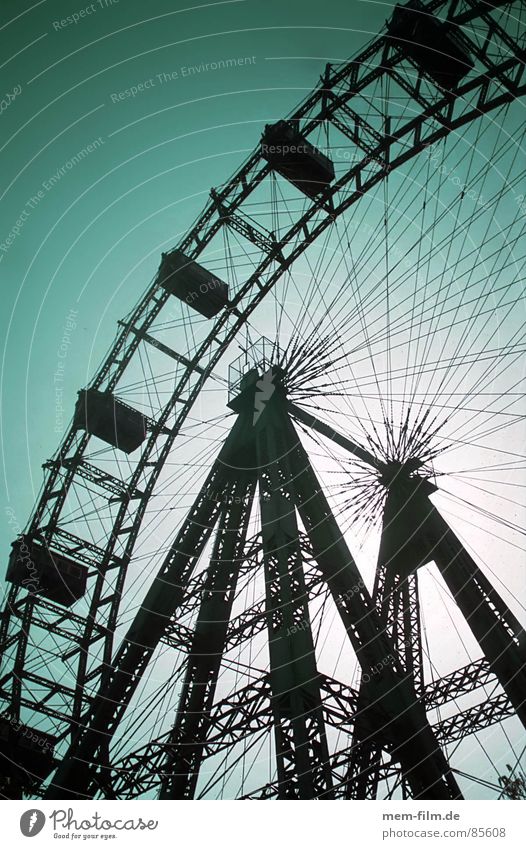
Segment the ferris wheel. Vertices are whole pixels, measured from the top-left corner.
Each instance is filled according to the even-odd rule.
[[[287,118],[264,123],[254,151],[231,178],[212,190],[207,205],[182,241],[164,254],[143,299],[124,317],[106,358],[90,384],[80,390],[69,430],[50,461],[37,505],[23,535],[14,541],[7,572],[10,590],[2,617],[1,738],[4,795],[56,798],[454,798],[501,795],[498,779],[503,762],[518,766],[525,742],[524,515],[525,213],[526,3],[473,0],[412,0],[396,7],[384,30],[347,64],[328,65],[310,95]]]

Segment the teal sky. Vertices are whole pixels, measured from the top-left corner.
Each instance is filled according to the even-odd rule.
[[[174,244],[204,205],[210,188],[223,182],[257,142],[263,125],[288,113],[317,81],[326,61],[344,61],[383,26],[390,4],[336,0],[320,4],[263,0],[173,4],[173,0],[117,0],[90,4],[60,0],[3,0],[1,5],[2,97],[15,96],[1,115],[1,179],[0,272],[3,306],[0,322],[5,343],[2,358],[2,501],[13,508],[23,526],[42,480],[41,464],[57,448],[62,423],[65,430],[78,389],[90,379],[114,336],[117,321],[129,311],[157,269],[160,250]],[[55,414],[54,377],[67,317],[71,309],[79,311],[63,357],[64,420]],[[4,553],[12,537],[12,529],[2,520],[0,534]],[[237,65],[208,71],[205,65],[233,59]],[[147,86],[133,97],[125,92],[146,82]]]

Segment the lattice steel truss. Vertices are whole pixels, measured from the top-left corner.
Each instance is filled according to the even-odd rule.
[[[412,472],[379,466],[388,488],[374,599],[369,596],[292,422],[294,411],[276,371],[273,394],[262,406],[256,404],[257,382],[234,401],[238,418],[167,560],[129,629],[90,717],[57,772],[48,795],[81,797],[99,792],[128,796],[160,788],[161,798],[193,798],[203,760],[259,731],[274,734],[277,781],[261,795],[283,798],[375,798],[382,776],[399,774],[407,795],[417,798],[457,798],[461,795],[441,747],[513,712],[523,719],[526,670],[521,645],[522,629],[428,499],[435,487]],[[189,649],[187,671],[172,732],[116,765],[107,762],[108,747],[148,661],[179,611],[194,564],[216,522],[218,528],[208,570],[201,581],[198,616]],[[261,544],[266,593],[264,611],[249,611],[245,632],[250,636],[257,623],[267,628],[270,670],[262,679],[214,705],[218,673],[227,642],[236,581],[245,556],[249,517],[257,486],[262,533]],[[485,653],[485,659],[429,686],[423,687],[417,569],[433,558]],[[318,673],[307,600],[319,583],[328,588],[362,669],[362,685],[359,693]],[[495,678],[506,693],[431,727],[425,712]],[[326,726],[352,731],[352,745],[337,755],[329,755]],[[305,548],[319,575],[304,569]],[[381,755],[388,752],[391,762],[388,771]]]

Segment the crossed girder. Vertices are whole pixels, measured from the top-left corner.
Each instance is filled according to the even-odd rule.
[[[211,709],[209,735],[204,747],[204,757],[208,758],[254,735],[271,732],[273,723],[270,708],[270,683],[266,674],[220,701]],[[112,765],[113,778],[112,787],[118,798],[128,798],[157,789],[160,785],[162,769],[169,746],[169,735],[165,734],[126,756]],[[458,712],[433,726],[441,743],[462,739],[514,715],[513,707],[505,695],[501,694]],[[485,660],[480,660],[427,685],[423,699],[428,710],[460,699],[476,687],[494,683],[493,676],[478,677],[488,669]],[[352,730],[356,716],[358,701],[358,690],[327,676],[321,676],[320,686],[326,725],[337,730]],[[340,769],[348,764],[351,754],[350,748],[345,748],[332,756],[332,763]],[[385,767],[381,767],[380,780],[385,772]],[[399,768],[390,767],[394,775]]]

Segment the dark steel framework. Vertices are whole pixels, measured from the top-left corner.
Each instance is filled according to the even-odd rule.
[[[116,392],[143,345],[153,347],[176,368],[175,390],[149,424],[148,438],[139,457],[120,478],[86,459],[90,436],[73,426],[48,464],[46,481],[27,533],[57,552],[70,554],[89,568],[89,606],[85,616],[13,586],[2,619],[0,642],[9,665],[0,681],[0,694],[13,721],[26,714],[50,719],[70,746],[47,794],[131,796],[160,786],[163,798],[192,797],[202,760],[257,728],[274,727],[278,781],[261,788],[261,797],[374,797],[380,780],[400,771],[406,793],[420,798],[453,798],[460,794],[440,746],[515,713],[525,722],[524,640],[520,625],[428,498],[431,485],[409,469],[386,469],[363,448],[332,432],[331,437],[381,474],[388,493],[378,570],[372,600],[367,592],[292,424],[294,418],[326,435],[327,426],[282,399],[271,404],[254,428],[251,408],[243,409],[182,529],[177,536],[124,641],[114,654],[114,639],[125,580],[145,511],[171,449],[204,385],[239,330],[288,268],[341,214],[398,168],[435,142],[524,93],[524,49],[499,23],[493,11],[509,4],[467,0],[434,0],[409,4],[425,14],[445,13],[454,27],[477,20],[477,40],[462,36],[476,69],[454,92],[438,88],[431,97],[417,68],[409,78],[399,71],[408,58],[383,34],[355,59],[336,69],[328,67],[320,84],[292,115],[306,137],[323,123],[331,124],[355,144],[363,157],[307,207],[280,239],[243,213],[243,203],[272,172],[257,150],[221,190],[212,192],[209,204],[178,248],[195,260],[221,229],[236,231],[261,252],[257,268],[218,317],[191,359],[156,339],[152,326],[170,297],[155,281],[126,321],[91,387]],[[117,763],[109,762],[109,744],[159,641],[187,650],[189,664],[172,733]],[[426,688],[423,683],[418,601],[418,566],[433,559],[482,649],[482,659]],[[357,691],[317,673],[306,599],[327,584],[368,681]],[[225,701],[215,701],[215,684],[222,651],[267,626],[270,649],[270,674]],[[352,99],[383,75],[395,81],[415,103],[412,119],[397,125],[355,112]],[[88,487],[107,509],[97,541],[74,534],[63,520],[75,488]],[[44,657],[38,674],[25,663],[33,635],[44,631],[61,639],[63,660],[76,670],[73,688],[55,676]],[[483,681],[499,681],[504,694],[430,727],[425,711],[470,691]],[[238,574],[262,561],[267,585],[266,605],[230,619]],[[354,729],[352,747],[328,757],[326,725]],[[258,546],[246,541],[249,513],[258,486],[263,534]],[[190,577],[216,526],[218,531],[206,577],[193,586]],[[176,610],[199,606],[196,630],[190,635],[173,620]],[[238,460],[240,442],[253,459],[253,467]],[[389,751],[396,765],[383,763],[381,751]]]
[[[193,798],[202,761],[259,729],[274,734],[278,779],[271,787],[262,788],[262,795],[283,798],[375,798],[386,769],[382,753],[391,755],[390,775],[399,772],[405,795],[414,798],[460,798],[460,792],[441,747],[515,712],[524,722],[526,667],[522,644],[524,631],[428,499],[435,487],[415,472],[388,467],[375,459],[375,467],[388,483],[383,532],[373,598],[368,593],[292,422],[296,407],[288,402],[277,373],[274,393],[253,425],[256,385],[236,399],[239,417],[166,561],[128,631],[92,713],[57,772],[48,793],[52,797],[81,797],[109,791],[125,796],[159,787],[161,798]],[[172,733],[116,765],[105,762],[105,752],[152,654],[178,612],[191,572],[217,522],[218,528],[208,570],[204,576],[195,631],[190,644],[186,676]],[[245,563],[248,520],[258,486],[266,594],[263,615],[248,611],[245,628],[267,627],[271,670],[262,681],[231,696],[226,704],[213,704],[218,672],[233,629],[229,621],[238,573]],[[423,683],[417,569],[434,559],[486,657],[425,689]],[[305,549],[318,572],[318,582],[328,588],[362,669],[362,686],[358,692],[321,676],[317,668],[308,602],[313,583],[305,569]],[[425,712],[490,680],[500,682],[505,694],[431,727]],[[326,726],[354,728],[350,750],[329,757]],[[338,699],[338,710],[327,708],[327,696]],[[325,427],[310,415],[311,427]]]

